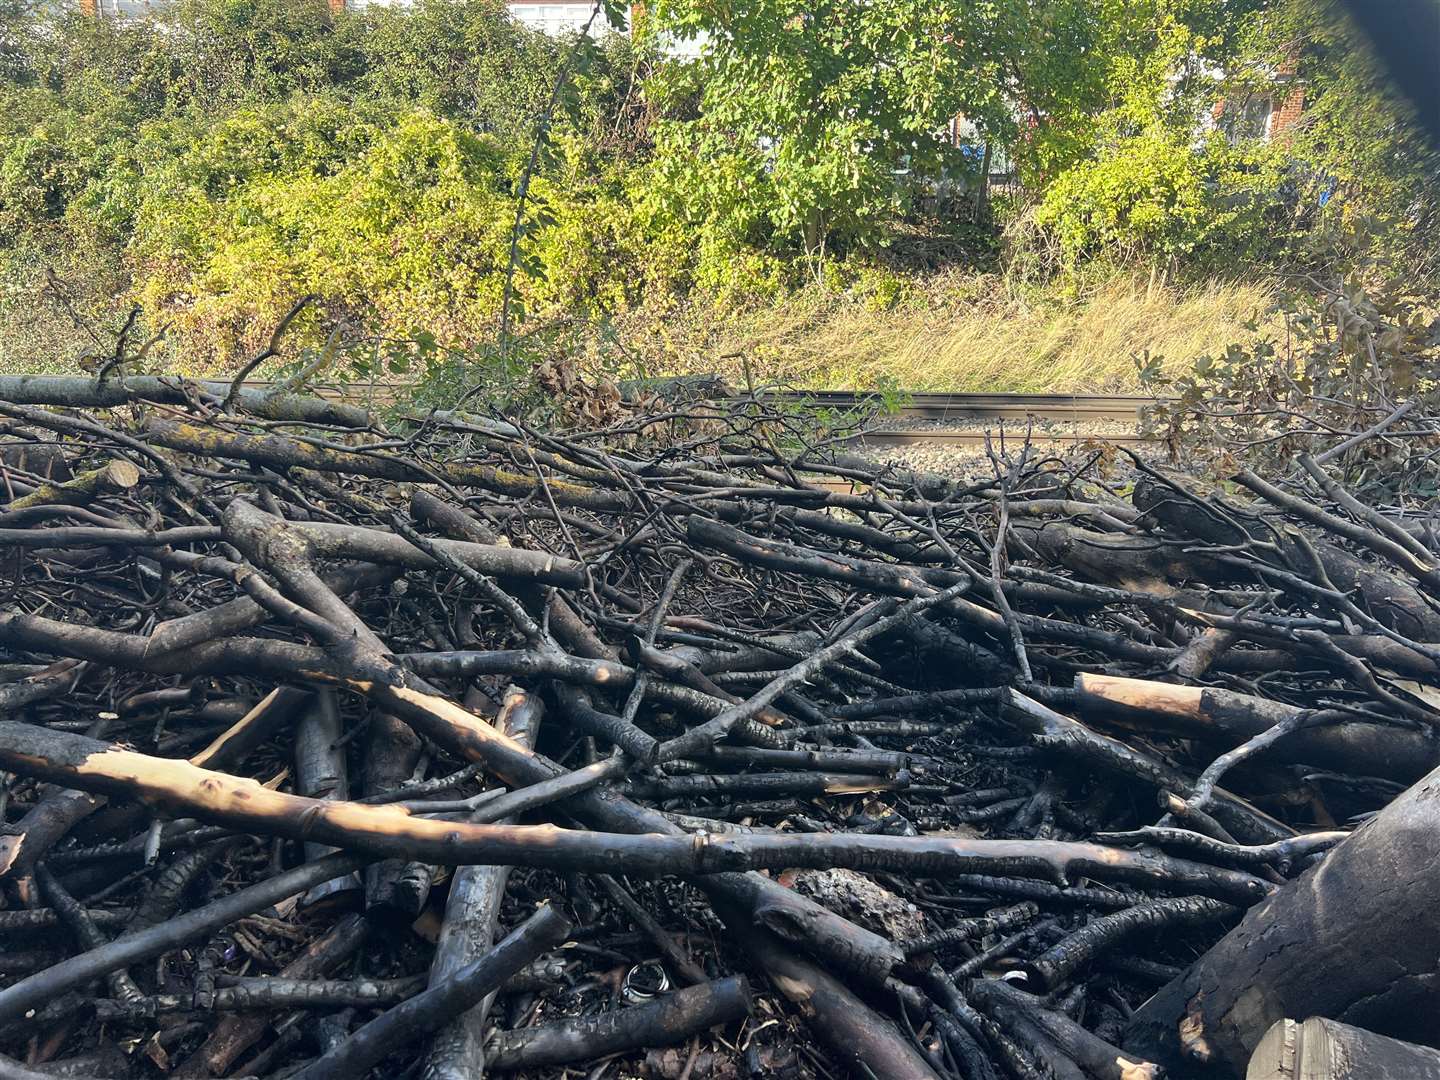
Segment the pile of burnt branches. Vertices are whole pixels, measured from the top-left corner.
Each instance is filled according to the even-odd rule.
[[[2,792],[0,1075],[303,1077],[557,1075],[943,1077],[1134,1080],[1192,1068],[1235,1076],[1271,1021],[1316,1013],[1388,1031],[1435,1014],[1440,816],[1423,778],[1440,762],[1440,562],[1429,523],[1367,508],[1306,459],[1283,484],[1244,473],[1223,496],[1134,462],[1113,474],[1017,448],[971,482],[889,469],[804,442],[804,422],[754,401],[666,404],[597,432],[557,435],[494,419],[441,412],[380,425],[359,408],[214,383],[0,379],[0,662]]]

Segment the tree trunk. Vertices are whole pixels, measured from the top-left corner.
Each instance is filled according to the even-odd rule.
[[[1229,746],[1238,745],[1302,711],[1298,707],[1221,688],[1188,686],[1082,672],[1074,679],[1081,713],[1109,715],[1139,730],[1153,730],[1157,722],[1179,735],[1212,739]],[[1404,783],[1412,783],[1440,764],[1440,742],[1428,731],[1356,721],[1297,731],[1284,737],[1264,755],[1271,761],[1297,762],[1355,774],[1382,777]]]
[[[1401,1038],[1433,1043],[1440,1037],[1434,1021],[1440,1002],[1440,907],[1433,902],[1440,885],[1440,775],[1438,768],[1403,794],[1304,875],[1253,908],[1234,930],[1134,1014],[1126,1041],[1127,1048],[1170,1067],[1178,1075],[1231,1076],[1242,1076],[1248,1059],[1272,1024],[1289,1016],[1324,1016]]]

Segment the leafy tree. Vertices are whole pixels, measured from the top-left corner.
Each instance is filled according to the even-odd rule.
[[[664,90],[689,90],[699,101],[698,115],[671,120],[658,131],[659,175],[676,219],[723,242],[822,253],[829,242],[874,242],[904,202],[907,189],[895,179],[901,169],[922,177],[967,177],[980,156],[952,145],[948,123],[959,115],[974,123],[980,139],[1009,151],[1030,186],[1040,191],[1066,171],[1144,132],[1149,145],[1176,144],[1194,128],[1200,98],[1215,88],[1207,66],[1236,47],[1234,27],[1261,0],[904,0],[880,5],[833,0],[818,7],[795,0],[771,0],[739,6],[704,0],[666,0],[655,8],[660,27],[675,34],[705,34],[709,45],[699,64],[666,72]]]
[[[357,81],[360,92],[374,100],[418,105],[504,139],[527,142],[548,95],[556,61],[554,43],[510,18],[503,0],[422,0],[410,7],[366,7],[354,16],[363,70]]]
[[[1236,52],[1246,21],[1262,0],[1048,0],[1037,5],[1019,0],[996,20],[996,48],[1007,83],[1006,93],[1023,125],[1010,148],[1031,187],[1042,190],[1066,169],[1114,149],[1121,141],[1148,132],[1151,139],[1167,134],[1174,139],[1191,133],[1217,91],[1214,75]]]
[[[675,186],[674,208],[682,221],[754,243],[792,246],[820,256],[831,241],[876,241],[880,224],[902,204],[897,170],[930,176],[965,168],[964,160],[946,137],[946,123],[960,112],[982,119],[989,130],[1011,125],[996,59],[989,50],[991,5],[899,0],[885,4],[772,0],[736,5],[696,0],[665,0],[654,8],[658,27],[673,34],[706,34],[710,46],[694,68],[671,67],[660,90],[672,96],[687,91],[699,98],[698,116],[664,122],[657,135],[662,177]]]

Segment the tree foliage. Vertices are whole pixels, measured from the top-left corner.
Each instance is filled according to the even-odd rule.
[[[1431,252],[1440,215],[1435,158],[1353,39],[1313,0],[823,0],[658,0],[633,34],[556,41],[510,19],[503,0],[427,0],[329,15],[324,4],[276,0],[174,0],[148,19],[98,20],[61,7],[0,0],[0,274],[12,298],[71,273],[123,313],[137,300],[198,351],[219,359],[250,347],[301,292],[320,298],[305,319],[318,340],[342,326],[395,336],[424,325],[446,342],[480,342],[493,332],[505,279],[514,278],[512,314],[604,316],[655,299],[771,297],[805,280],[857,280],[911,221],[926,214],[984,223],[982,161],[1011,161],[1023,194],[999,207],[1027,227],[1011,230],[1012,255],[1030,248],[1058,253],[1046,272],[1083,263],[1160,261],[1194,270],[1289,259],[1351,263],[1361,254]],[[1250,97],[1271,92],[1278,63],[1292,61],[1308,101],[1305,121],[1283,140],[1223,139],[1212,120]],[[702,41],[697,61],[659,60],[663,41]],[[621,14],[610,0],[598,25]]]
[[[1355,252],[1371,253],[1391,260],[1409,274],[1433,278],[1440,266],[1440,149],[1414,122],[1411,104],[1403,98],[1364,38],[1334,6],[1319,0],[1278,0],[1250,19],[1225,91],[1233,95],[1265,94],[1276,56],[1295,58],[1295,81],[1304,94],[1305,112],[1277,149],[1283,156],[1294,209],[1290,230],[1308,255],[1329,263]]]
[[[673,159],[666,184],[690,219],[757,240],[801,245],[813,252],[828,239],[870,241],[904,202],[896,172],[973,181],[980,154],[953,139],[951,121],[962,117],[975,132],[972,143],[991,143],[1017,162],[1024,180],[1037,189],[1143,131],[1152,141],[1194,128],[1199,98],[1214,87],[1206,66],[1235,47],[1236,31],[1256,0],[958,0],[861,4],[840,0],[818,6],[787,0],[732,5],[703,0],[667,0],[655,8],[660,25],[677,34],[704,35],[710,46],[699,64],[671,76],[699,99],[698,115],[669,122],[659,135],[660,157]],[[736,187],[748,196],[745,207],[736,206]]]
[[[965,168],[963,159],[945,133],[948,120],[961,113],[984,118],[990,128],[1009,125],[994,56],[989,55],[987,30],[977,24],[992,6],[902,0],[885,4],[772,0],[733,6],[696,0],[668,0],[655,8],[658,23],[674,34],[706,36],[710,46],[697,66],[672,70],[671,93],[683,87],[699,99],[698,116],[666,122],[658,134],[659,151],[678,206],[688,219],[715,225],[738,238],[800,245],[817,253],[830,238],[872,240],[887,214],[900,208],[899,170],[930,176]]]
[[[411,8],[372,7],[330,18],[323,5],[277,0],[180,0],[145,20],[98,20],[55,9],[10,10],[3,24],[9,77],[0,87],[0,258],[10,279],[56,264],[77,245],[120,258],[127,278],[122,303],[141,302],[151,317],[205,356],[223,357],[249,348],[302,293],[319,297],[307,320],[320,335],[342,326],[402,334],[420,327],[455,341],[483,336],[494,323],[518,179],[569,44],[528,30],[510,18],[501,0],[421,0]],[[584,167],[597,176],[635,132],[623,122],[641,70],[627,39],[613,34],[580,50],[582,64],[556,102],[551,126],[558,141],[583,150]],[[581,292],[572,280],[548,292],[544,266],[535,262],[524,291],[540,298]],[[574,171],[547,186],[553,204],[558,186],[576,179],[572,219],[589,198]],[[552,262],[567,254],[552,244]]]

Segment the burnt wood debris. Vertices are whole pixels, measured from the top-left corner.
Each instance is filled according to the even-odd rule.
[[[0,1077],[645,1077],[683,1080],[748,1076],[1101,1080],[1244,1076],[1268,1031],[1263,1075],[1291,1075],[1290,1032],[1393,1062],[1435,1061],[1440,997],[1440,543],[1423,513],[1352,490],[1338,461],[1297,460],[1293,474],[1203,483],[1138,457],[1086,446],[1060,457],[1013,439],[991,446],[968,481],[876,463],[816,434],[812,416],[773,397],[631,394],[600,424],[546,429],[476,413],[406,412],[222,383],[119,377],[0,379]]]

